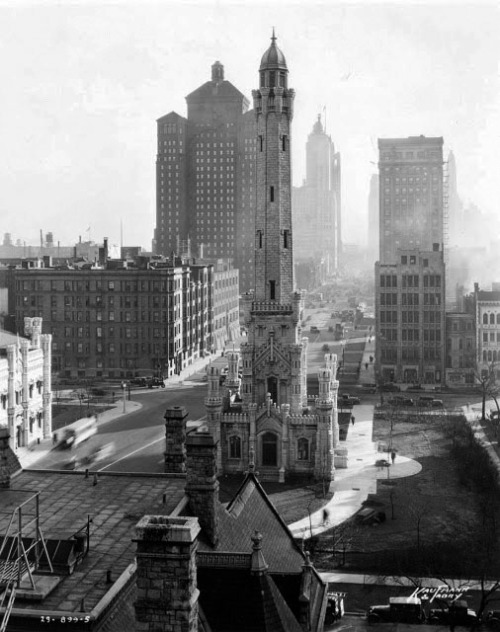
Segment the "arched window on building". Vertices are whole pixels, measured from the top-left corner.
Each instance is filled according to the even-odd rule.
[[[495,350],[493,350],[492,358],[493,362],[497,362],[497,351]]]
[[[495,316],[492,312],[492,314],[490,314],[490,325],[494,325],[495,323]]]
[[[483,325],[487,325],[488,323],[488,316],[485,312],[485,314],[483,314]]]
[[[298,447],[297,451],[298,455],[298,460],[301,461],[305,461],[309,460],[309,441],[305,438],[299,438],[298,441]]]
[[[490,350],[488,350],[488,355],[487,353],[488,361],[489,362],[493,361],[492,360],[492,351]]]
[[[496,318],[496,324],[499,325],[500,325],[500,313],[497,313]]]
[[[483,362],[487,362],[487,351],[485,350],[483,350]]]
[[[229,459],[241,459],[241,437],[234,435],[229,438]]]
[[[277,450],[278,446],[278,438],[275,434],[270,432],[266,432],[262,437],[262,466],[276,466],[278,463],[278,454]]]

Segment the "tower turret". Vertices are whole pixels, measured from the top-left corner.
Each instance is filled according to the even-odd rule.
[[[291,139],[290,128],[293,112],[294,91],[288,88],[288,70],[284,55],[276,44],[276,38],[273,29],[272,44],[263,55],[259,71],[260,81],[259,89],[253,91],[254,106],[257,122],[257,197],[255,253],[255,300],[260,301],[277,301],[282,304],[289,302],[293,287],[292,217],[291,210]]]

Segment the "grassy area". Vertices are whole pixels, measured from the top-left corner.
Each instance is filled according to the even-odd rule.
[[[500,573],[499,539],[500,505],[497,488],[492,481],[487,465],[473,445],[463,423],[455,419],[451,422],[442,417],[422,417],[418,421],[393,420],[392,441],[398,453],[418,460],[422,466],[421,472],[413,476],[391,480],[389,471],[387,480],[378,480],[376,493],[369,496],[368,503],[386,512],[386,521],[376,526],[357,525],[354,520],[328,532],[312,543],[316,565],[322,568],[337,567],[344,563],[344,569],[381,574],[402,574],[426,576],[498,577]],[[374,439],[389,444],[391,430],[389,418],[374,421]],[[346,548],[346,556],[332,553],[335,549],[339,552]]]

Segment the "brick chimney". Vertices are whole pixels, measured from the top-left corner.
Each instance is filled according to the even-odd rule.
[[[167,473],[186,473],[186,421],[188,414],[184,406],[176,406],[171,408],[167,408],[164,416],[165,422],[166,447],[164,455],[165,465],[163,470]]]
[[[199,591],[197,587],[197,572],[196,563],[197,537],[200,531],[197,518],[160,516],[144,516],[136,526],[137,560],[137,598],[135,602],[136,623],[135,632],[198,632],[198,607]]]
[[[0,488],[10,488],[11,475],[20,470],[21,470],[21,466],[17,457],[10,447],[9,444],[10,434],[7,426],[0,426]]]
[[[191,510],[198,518],[201,528],[211,545],[215,546],[218,540],[217,507],[219,500],[219,484],[217,480],[217,444],[209,432],[199,431],[188,434],[186,443],[187,461],[187,482],[185,490],[188,497]]]

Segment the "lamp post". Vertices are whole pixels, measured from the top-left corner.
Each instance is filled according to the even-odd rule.
[[[122,391],[123,411],[124,414],[126,411],[126,387],[127,385],[125,381],[123,381],[121,385]]]

